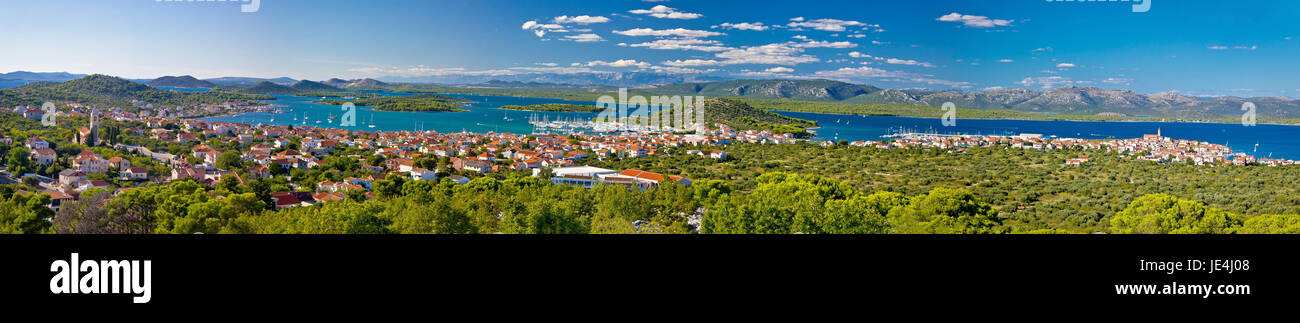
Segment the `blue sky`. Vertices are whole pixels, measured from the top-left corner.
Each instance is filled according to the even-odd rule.
[[[1189,1],[1153,0],[1150,12],[1132,13],[1131,3],[1078,3],[1035,0],[968,1],[608,1],[341,1],[261,0],[260,11],[243,14],[233,2],[160,2],[152,0],[46,1],[6,1],[1,4],[0,70],[63,71],[149,78],[163,75],[288,77],[308,79],[471,74],[496,75],[537,72],[644,71],[705,74],[743,78],[828,78],[893,88],[982,89],[1020,87],[1037,89],[1070,85],[1125,89],[1148,93],[1174,90],[1194,95],[1300,96],[1300,22],[1300,1]]]

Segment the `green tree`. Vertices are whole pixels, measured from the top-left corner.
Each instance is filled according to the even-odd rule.
[[[1131,202],[1127,208],[1110,219],[1112,233],[1161,234],[1206,234],[1229,233],[1232,227],[1241,225],[1241,221],[1237,216],[1195,201],[1181,199],[1167,194],[1149,194]]]

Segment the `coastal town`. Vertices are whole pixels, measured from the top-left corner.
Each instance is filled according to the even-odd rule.
[[[271,193],[276,208],[297,207],[374,195],[371,183],[391,176],[420,181],[438,181],[445,179],[458,184],[468,184],[475,176],[512,171],[550,179],[553,184],[589,188],[599,185],[618,185],[644,190],[669,182],[690,186],[691,179],[634,169],[613,170],[589,166],[584,162],[669,155],[669,151],[719,160],[730,159],[725,147],[734,143],[789,144],[810,141],[768,131],[737,130],[720,123],[689,134],[650,132],[607,134],[532,134],[413,131],[370,131],[315,127],[202,121],[196,118],[220,113],[265,112],[274,107],[256,101],[179,107],[154,108],[141,106],[138,113],[68,103],[59,118],[83,117],[89,120],[73,136],[77,145],[110,148],[120,156],[106,156],[89,148],[70,156],[57,153],[53,143],[42,138],[0,138],[0,142],[25,147],[34,166],[47,169],[63,161],[67,167],[57,167],[57,172],[7,172],[4,180],[10,183],[27,183],[52,198],[51,208],[57,209],[62,202],[75,200],[87,189],[109,190],[117,194],[137,187],[190,179],[210,186],[228,178],[242,184],[249,180],[287,177],[289,189]],[[1157,128],[1156,133],[1133,139],[1103,140],[1046,137],[1034,134],[1004,136],[901,133],[883,141],[854,141],[847,145],[885,149],[937,148],[959,153],[975,147],[1000,147],[1043,150],[1064,149],[1117,152],[1140,161],[1234,166],[1257,165],[1276,166],[1295,165],[1297,161],[1259,158],[1236,152],[1223,145],[1164,137]],[[329,156],[356,160],[358,170],[367,175],[312,182],[294,180],[295,172],[330,166]],[[184,151],[156,151],[144,146],[104,141],[100,122],[104,118],[138,126],[118,130],[122,133],[188,149]],[[21,106],[3,109],[29,119],[41,119],[42,113],[33,107]],[[1090,161],[1085,152],[1063,163],[1080,167]],[[813,141],[830,147],[843,142]],[[143,163],[148,165],[132,165],[132,158]],[[241,165],[235,172],[230,165]]]

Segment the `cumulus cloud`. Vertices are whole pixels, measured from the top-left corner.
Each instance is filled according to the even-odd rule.
[[[764,72],[773,73],[789,73],[794,71],[794,69],[786,67],[775,67],[764,70]]]
[[[740,23],[723,23],[718,26],[724,29],[749,30],[754,31],[764,31],[770,29],[770,27],[765,25],[761,22],[747,23],[749,22],[742,22]]]
[[[662,63],[664,65],[681,67],[686,66],[713,66],[724,65],[721,61],[715,60],[689,59],[685,60],[666,61]]]
[[[1132,79],[1111,77],[1100,81],[1103,83],[1119,85],[1123,85],[1127,86],[1132,84],[1131,83]]]
[[[787,24],[788,27],[793,28],[811,28],[817,30],[839,32],[845,31],[849,26],[879,27],[876,25],[871,25],[858,21],[854,21],[834,19],[826,19],[806,20],[802,17],[791,18],[792,22]]]
[[[663,62],[664,65],[673,66],[716,66],[746,64],[767,65],[795,65],[805,63],[819,62],[819,59],[813,56],[804,54],[804,48],[793,46],[789,43],[775,43],[766,45],[732,49],[715,54],[716,59],[694,59],[667,61]]]
[[[461,67],[436,68],[421,65],[412,67],[369,67],[348,69],[349,71],[362,73],[375,76],[419,77],[436,76],[496,76],[515,75],[529,73],[555,73],[562,74],[589,73],[595,71],[584,67],[556,67],[552,66],[542,67],[512,67],[504,69],[472,70]]]
[[[792,65],[815,62],[820,60],[810,55],[803,54],[803,49],[785,44],[769,44],[761,46],[747,47],[740,49],[734,49],[716,54],[715,56],[724,59],[725,64],[755,64],[778,65]]]
[[[894,58],[878,57],[855,51],[847,54],[851,57],[856,58],[867,58],[891,64],[900,65],[919,66],[931,68],[937,67],[934,64],[915,60]]]
[[[648,68],[652,66],[652,64],[646,62],[642,62],[632,59],[620,59],[620,60],[609,62],[598,60],[589,62],[584,65],[587,66],[597,66],[620,67],[631,67]]]
[[[724,35],[723,33],[700,30],[694,30],[681,28],[657,30],[648,28],[637,28],[633,29],[620,31],[614,31],[614,33],[626,36],[651,36],[664,37],[673,36],[691,38],[707,37],[712,36]]]
[[[904,82],[919,83],[931,85],[938,85],[961,88],[969,88],[971,83],[936,79],[928,75],[894,71],[871,67],[865,66],[861,67],[845,67],[837,70],[819,71],[813,74],[816,77],[844,80],[849,81],[867,79],[875,79],[893,82]]]
[[[1061,63],[1056,65],[1057,68],[1071,68],[1076,67],[1076,65],[1072,63]]]
[[[1011,59],[1001,59],[997,61],[1003,63],[1011,63],[1015,61]]]
[[[698,74],[709,73],[719,71],[716,69],[703,69],[705,70],[697,69],[680,67],[664,66],[651,66],[649,69],[662,73],[675,74]]]
[[[1070,78],[1059,76],[1045,76],[1043,77],[1028,77],[1019,82],[1022,86],[1029,87],[1033,87],[1037,86],[1044,89],[1048,89],[1065,86],[1071,86],[1076,83]]]
[[[957,22],[962,24],[967,27],[980,28],[1002,27],[1010,25],[1014,20],[995,19],[991,19],[985,16],[965,15],[955,12],[936,18],[937,21],[950,22]]]
[[[701,17],[702,15],[695,13],[689,13],[678,11],[677,9],[661,5],[657,5],[649,9],[642,9],[630,10],[629,13],[647,15],[658,18],[671,19],[695,19]]]
[[[605,41],[602,37],[596,34],[589,33],[587,34],[582,34],[566,36],[565,35],[564,40],[572,41],[577,42],[596,42]]]
[[[530,30],[538,37],[543,37],[548,32],[567,32],[562,25],[556,24],[545,24],[530,20],[524,23],[521,27],[524,30]]]
[[[554,23],[559,24],[567,24],[571,23],[584,25],[598,23],[605,23],[610,21],[610,19],[606,17],[600,16],[592,16],[584,15],[572,17],[565,15],[563,16],[559,16],[554,18]]]
[[[795,47],[810,48],[837,48],[841,49],[848,48],[854,48],[858,45],[851,42],[845,41],[836,42],[818,41],[808,41],[803,43],[793,43],[790,45]]]
[[[692,38],[678,38],[676,39],[659,39],[654,41],[634,44],[620,44],[620,46],[633,47],[640,47],[661,50],[693,50],[711,52],[716,52],[729,50],[733,48],[723,46],[720,42],[713,40],[708,40]]]

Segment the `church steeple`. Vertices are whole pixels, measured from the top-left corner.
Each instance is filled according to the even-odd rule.
[[[89,115],[89,128],[81,128],[78,134],[78,140],[82,145],[91,146],[98,146],[100,143],[99,133],[98,110],[91,107]]]

